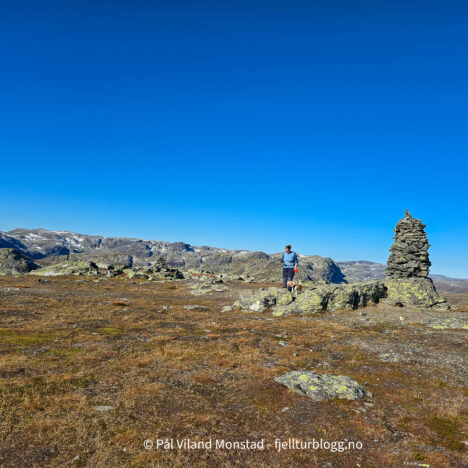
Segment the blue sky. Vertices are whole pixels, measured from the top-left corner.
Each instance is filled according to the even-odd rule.
[[[39,227],[93,234],[128,236],[275,252],[290,242],[299,253],[316,254],[340,260],[361,259],[386,262],[394,228],[406,208],[426,223],[431,247],[432,272],[468,278],[467,116],[468,112],[468,3],[460,1],[317,2],[237,1],[233,2],[63,1],[24,2],[19,0],[0,4],[0,149],[2,173],[0,189],[1,230]]]

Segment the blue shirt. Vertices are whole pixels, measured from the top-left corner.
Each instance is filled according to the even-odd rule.
[[[298,258],[296,253],[292,251],[289,253],[284,252],[282,256],[282,260],[284,263],[283,267],[286,268],[293,268],[297,263],[298,265]]]

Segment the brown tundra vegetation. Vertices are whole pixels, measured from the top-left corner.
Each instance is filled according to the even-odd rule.
[[[310,316],[275,317],[269,312],[245,312],[237,309],[222,311],[224,306],[232,305],[241,290],[262,286],[234,281],[226,283],[227,289],[198,296],[192,295],[189,281],[149,281],[118,278],[97,281],[93,278],[53,277],[49,282],[30,275],[0,278],[0,466],[5,467],[35,466],[70,467],[199,467],[240,466],[265,467],[467,467],[466,449],[468,442],[467,412],[466,329],[433,328],[442,312],[394,307],[382,304],[363,309],[331,312]],[[349,376],[365,387],[367,396],[356,401],[334,400],[319,402],[293,392],[272,379],[294,369]],[[144,440],[167,439],[181,440],[265,441],[264,450],[221,449],[211,450],[145,449]],[[341,451],[288,449],[278,452],[274,445],[276,439],[350,441],[362,443],[362,448]],[[453,310],[443,312],[443,317],[467,322],[468,294],[447,295]]]

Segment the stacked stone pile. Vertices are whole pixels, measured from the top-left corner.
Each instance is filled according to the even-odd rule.
[[[406,209],[405,218],[397,223],[395,230],[394,243],[390,249],[390,255],[387,263],[385,284],[387,288],[387,301],[393,304],[402,305],[409,305],[419,307],[434,307],[447,309],[449,307],[445,299],[438,294],[431,279],[428,277],[430,265],[428,250],[429,244],[424,230],[425,226],[421,221],[412,217]]]
[[[399,221],[395,228],[394,244],[390,248],[391,253],[388,259],[386,271],[387,277],[396,278],[402,278],[415,277],[428,278],[430,264],[428,250],[430,246],[424,229],[426,225],[419,220],[412,217],[410,213],[406,209],[405,218]]]

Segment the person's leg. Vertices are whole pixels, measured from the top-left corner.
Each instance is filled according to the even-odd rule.
[[[294,274],[294,268],[288,268],[287,279],[288,282],[293,280]],[[290,291],[292,290],[291,286],[288,285],[288,291]]]
[[[287,277],[288,273],[287,270],[288,270],[287,268],[283,268],[283,286],[281,287],[286,288],[287,286]]]

